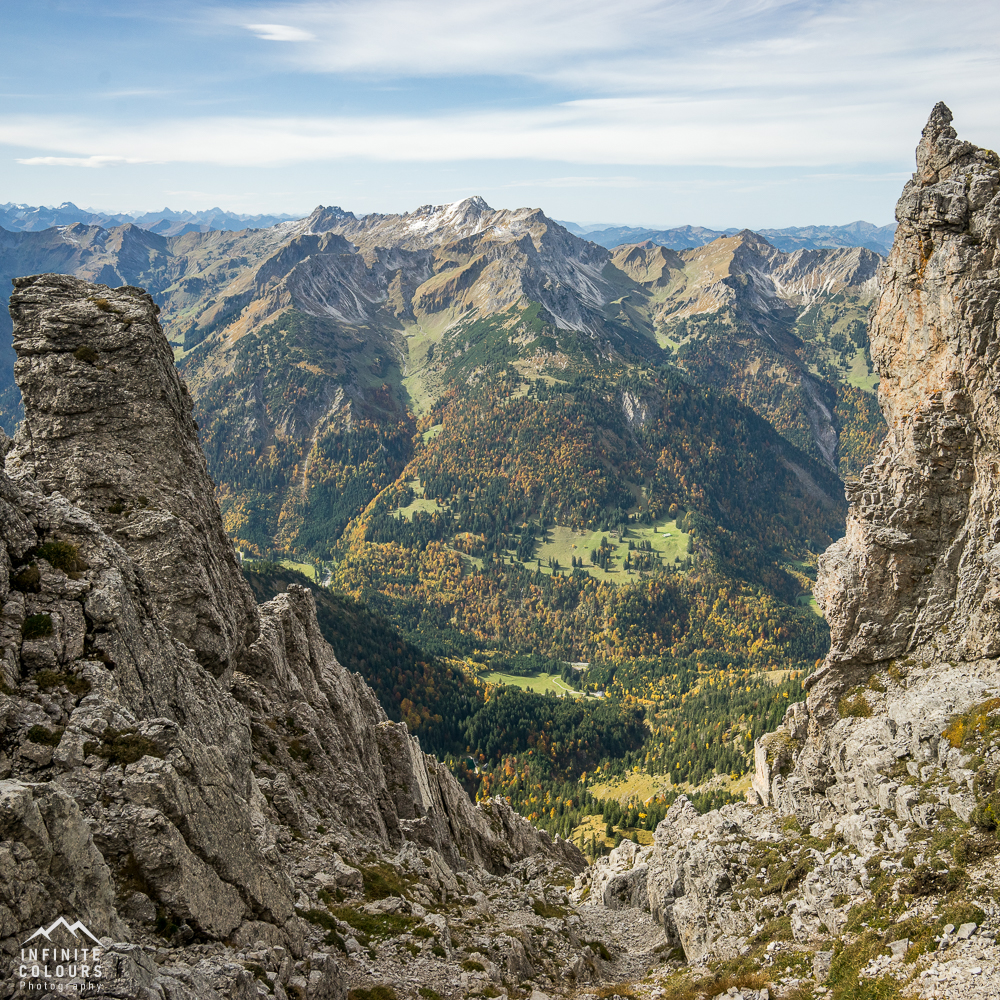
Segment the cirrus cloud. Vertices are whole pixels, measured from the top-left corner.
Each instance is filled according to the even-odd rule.
[[[317,37],[311,32],[292,26],[281,24],[247,24],[243,26],[253,32],[258,38],[271,41],[292,42],[304,42],[313,40]]]
[[[710,163],[738,166],[810,165],[891,159],[900,146],[912,145],[913,132],[922,122],[895,118],[885,105],[816,108],[811,101],[790,96],[765,108],[748,99],[676,100],[657,98],[608,98],[574,101],[539,109],[429,116],[279,117],[214,117],[166,120],[127,128],[112,121],[88,121],[77,118],[0,118],[0,143],[58,151],[62,157],[30,157],[32,163],[74,157],[96,161],[201,163],[225,165],[274,165],[325,160],[366,159],[386,162],[531,159],[595,164],[690,165]],[[846,135],[840,124],[849,118],[854,126]]]
[[[76,157],[54,156],[41,156],[22,158],[16,158],[17,163],[30,166],[64,166],[94,168],[151,162],[138,158],[126,157],[114,155],[95,154],[90,156]]]

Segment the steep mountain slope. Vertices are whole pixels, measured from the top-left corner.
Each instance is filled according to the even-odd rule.
[[[856,397],[838,420],[833,385],[847,379],[864,384],[862,315],[870,295],[875,255],[828,250],[785,258],[764,241],[745,233],[715,241],[707,255],[686,253],[666,290],[663,264],[635,262],[621,248],[613,255],[573,236],[536,210],[496,211],[475,197],[449,206],[425,206],[405,215],[356,217],[338,208],[318,208],[308,219],[240,233],[192,233],[164,239],[129,224],[107,232],[83,224],[44,232],[5,235],[0,264],[6,274],[55,269],[98,280],[142,283],[160,300],[169,335],[189,351],[204,341],[213,346],[188,363],[187,372],[196,394],[234,369],[233,348],[246,333],[262,330],[289,312],[305,314],[313,348],[350,333],[348,349],[365,350],[365,367],[388,381],[399,406],[419,413],[458,380],[474,379],[485,363],[513,363],[523,371],[555,376],[617,362],[648,363],[661,360],[660,346],[678,346],[687,328],[672,340],[680,318],[698,315],[707,323],[742,326],[776,360],[778,379],[795,387],[789,398],[741,389],[741,397],[816,457],[835,463],[833,440],[859,409]],[[340,347],[331,346],[307,362],[327,375],[308,435],[337,394],[332,380]],[[16,421],[16,396],[7,384],[4,420],[9,430]],[[718,384],[733,382],[690,364],[691,374]],[[804,365],[832,384],[825,387],[801,375]],[[860,468],[862,456],[851,454],[851,465]]]
[[[47,272],[64,273],[113,286],[141,284],[165,304],[172,303],[171,315],[182,314],[195,289],[199,295],[229,281],[250,261],[273,252],[286,237],[280,228],[239,233],[194,234],[169,240],[130,223],[107,230],[95,225],[76,224],[37,232],[10,232],[0,229],[0,280],[6,285],[17,276]],[[10,319],[5,309],[0,314],[0,425],[12,433],[22,411],[13,376],[13,351],[10,345]]]
[[[459,720],[435,679],[457,669],[478,693],[498,654],[592,663],[590,686],[608,694],[605,731],[623,725],[629,753],[660,762],[659,735],[675,725],[674,678],[705,670],[715,684],[745,676],[753,687],[772,669],[808,670],[825,649],[825,626],[806,609],[815,555],[842,531],[843,501],[835,467],[864,453],[863,404],[844,418],[832,385],[810,369],[806,345],[793,331],[808,307],[818,364],[866,296],[873,254],[832,250],[786,255],[748,232],[682,255],[649,245],[609,251],[572,236],[538,211],[499,212],[471,199],[402,215],[358,218],[339,209],[317,209],[309,219],[264,230],[161,237],[125,226],[104,236],[85,228],[13,236],[75,268],[132,267],[122,277],[154,286],[168,332],[187,345],[179,364],[188,381],[228,535],[246,557],[320,560],[335,587],[381,612],[420,653],[413,665],[443,656],[446,667],[390,685],[371,673],[393,716],[416,719],[444,748],[457,747],[478,708]],[[748,733],[771,713],[776,691],[757,699],[751,720],[713,718],[705,753],[682,761],[686,773],[743,770]],[[601,740],[568,753],[584,723],[567,717],[560,751],[526,760],[552,791],[591,768]],[[637,689],[658,722],[637,750],[629,719]],[[486,788],[505,764],[491,757],[471,780]],[[589,726],[597,706],[583,702]]]
[[[773,423],[794,444],[840,471],[864,467],[880,437],[877,407],[859,389],[866,383],[863,376],[855,387],[845,383],[859,369],[867,374],[864,318],[876,286],[878,255],[866,249],[778,251],[759,235],[746,231],[679,254],[647,243],[616,248],[613,262],[642,287],[625,300],[623,305],[651,318],[661,343],[675,350],[678,363],[699,382],[728,390]],[[851,436],[855,413],[840,406],[847,399],[864,413],[868,439],[860,450]],[[838,454],[841,430],[849,431]]]
[[[844,337],[871,295],[876,255],[864,250],[781,251],[747,231],[680,254],[649,243],[610,251],[573,236],[536,210],[495,211],[478,198],[398,215],[356,217],[337,208],[319,208],[307,219],[266,229],[162,237],[129,225],[106,232],[87,226],[5,236],[9,261],[60,267],[148,285],[162,304],[161,319],[184,352],[179,364],[189,384],[228,534],[248,556],[287,553],[363,566],[362,548],[392,537],[392,498],[423,490],[427,522],[408,530],[407,559],[421,559],[428,543],[441,543],[458,576],[469,579],[485,554],[498,563],[514,557],[525,573],[542,556],[570,561],[568,532],[614,531],[617,541],[586,543],[601,554],[584,566],[584,550],[572,554],[582,577],[643,587],[653,571],[680,570],[670,589],[708,569],[791,602],[807,589],[810,555],[839,533],[842,510],[835,470],[862,465],[879,429],[865,394],[822,378],[865,351]],[[554,656],[579,644],[514,614],[499,631],[479,598],[444,596],[439,580],[429,587],[419,640],[466,654],[472,644],[509,642]],[[690,552],[666,553],[653,536],[683,515],[696,536]],[[339,585],[377,601],[385,597],[383,583],[354,577],[345,564]],[[650,533],[634,556],[617,552],[630,522]],[[659,655],[676,647],[667,625],[645,646]],[[384,609],[410,633],[406,608],[390,602]],[[615,645],[586,639],[585,648],[610,654]],[[450,621],[459,612],[461,640],[456,649]],[[602,617],[618,600],[601,597]]]

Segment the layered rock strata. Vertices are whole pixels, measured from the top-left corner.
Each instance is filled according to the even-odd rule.
[[[319,632],[311,593],[296,587],[259,607],[252,602],[223,531],[183,385],[177,378],[150,299],[138,289],[113,290],[56,275],[19,280],[12,307],[27,419],[0,472],[0,921],[0,950],[11,957],[31,931],[66,912],[103,938],[146,941],[159,930],[175,943],[224,941],[246,948],[261,940],[290,954],[315,981],[308,999],[338,996],[337,958],[308,956],[311,926],[295,912],[303,897],[301,874],[289,861],[293,844],[310,844],[311,865],[337,869],[337,849],[364,855],[410,847],[453,868],[503,873],[528,855],[578,871],[585,865],[577,849],[536,830],[499,800],[475,807],[447,769],[422,752],[403,724],[392,724],[361,677],[343,670]],[[161,985],[157,995],[254,995],[240,968],[209,971],[185,994]],[[143,954],[124,949],[115,960],[143,982]],[[350,868],[347,890],[362,878]]]

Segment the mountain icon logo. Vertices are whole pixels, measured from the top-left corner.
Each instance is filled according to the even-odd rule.
[[[61,915],[48,927],[41,926],[23,943],[26,945],[37,938],[42,937],[51,942],[51,936],[54,931],[61,927],[67,931],[76,939],[84,935],[96,944],[101,945],[99,940],[79,919],[71,924]]]

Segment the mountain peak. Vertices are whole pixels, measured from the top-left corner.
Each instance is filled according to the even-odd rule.
[[[743,243],[763,244],[773,249],[773,245],[764,236],[757,232],[748,228],[744,228],[732,237]]]
[[[922,132],[922,137],[934,142],[941,137],[952,139],[957,138],[957,132],[951,125],[953,118],[952,112],[944,102],[939,101],[935,105]]]
[[[463,207],[466,211],[471,210],[477,210],[481,212],[488,211],[492,212],[493,208],[479,195],[475,195],[452,203],[452,207],[457,210]]]
[[[922,132],[921,139],[916,149],[917,179],[922,186],[936,183],[941,179],[940,172],[951,166],[958,159],[969,154],[975,148],[971,144],[958,139],[957,133],[952,124],[952,111],[942,102],[938,102],[934,107]]]
[[[345,210],[338,206],[328,206],[318,205],[305,221],[304,232],[319,233],[332,229],[337,223],[346,220],[355,220],[356,218],[353,213]]]

